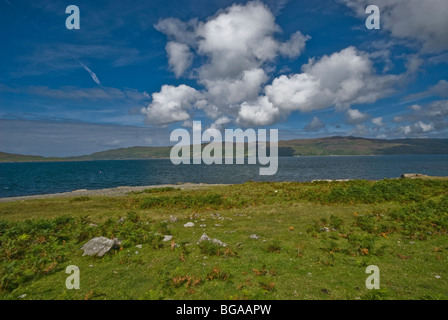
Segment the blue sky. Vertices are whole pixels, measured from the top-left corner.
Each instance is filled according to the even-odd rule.
[[[80,155],[108,149],[138,145],[149,146],[170,145],[169,134],[175,128],[190,128],[193,120],[201,120],[204,128],[277,128],[281,139],[308,138],[338,135],[350,135],[373,138],[447,137],[448,95],[448,1],[432,0],[244,1],[48,1],[0,0],[0,7],[0,132],[0,152],[61,156]],[[80,30],[67,30],[65,8],[73,3],[80,8]],[[367,29],[365,8],[371,4],[379,5],[381,29]]]

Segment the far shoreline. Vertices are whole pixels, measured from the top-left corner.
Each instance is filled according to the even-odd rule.
[[[4,161],[0,160],[0,164],[7,163],[50,163],[85,162],[108,161],[136,161],[159,160],[170,160],[170,158],[164,158],[136,158],[114,159],[67,159],[53,160],[55,159],[47,160],[34,160],[12,161]],[[411,153],[407,154],[352,154],[340,155],[336,154],[332,155],[327,154],[325,155],[304,155],[282,156],[278,156],[278,158],[302,158],[325,157],[368,157],[397,156],[444,156],[448,155],[448,153]]]

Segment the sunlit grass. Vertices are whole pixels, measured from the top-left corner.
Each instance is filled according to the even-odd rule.
[[[249,183],[196,190],[153,189],[120,197],[83,197],[57,198],[0,203],[0,299],[16,299],[24,293],[27,299],[427,299],[447,299],[448,205],[448,181],[396,179],[398,180],[302,183]],[[109,253],[102,258],[82,256],[81,246],[95,236],[116,237],[123,240],[122,247]],[[367,290],[365,284],[367,266],[374,264],[381,269],[381,290]],[[81,271],[81,290],[68,290],[65,286],[67,265],[77,265]],[[215,238],[227,244],[226,248],[196,243],[204,232],[211,238]],[[163,235],[173,235],[173,241],[163,242]],[[187,228],[182,225],[188,222],[196,223],[194,227]],[[171,222],[170,216],[176,216],[179,221]],[[254,233],[259,239],[250,239]]]

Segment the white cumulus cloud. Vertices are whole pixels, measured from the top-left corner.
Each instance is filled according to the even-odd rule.
[[[366,121],[369,117],[369,115],[361,112],[357,109],[348,109],[346,112],[347,120],[346,118],[346,123],[349,124],[359,124]]]
[[[197,103],[201,98],[201,94],[195,89],[185,85],[181,85],[176,87],[169,85],[164,85],[160,92],[154,93],[152,95],[152,101],[147,108],[142,108],[142,112],[146,117],[146,122],[155,125],[165,125],[173,122],[182,121],[186,121],[190,119],[189,111],[195,103]]]

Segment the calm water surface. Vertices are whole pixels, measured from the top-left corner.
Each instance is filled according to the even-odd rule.
[[[206,183],[225,183],[234,184],[243,183],[249,180],[256,181],[309,181],[317,179],[378,179],[399,177],[403,173],[419,173],[437,176],[448,176],[448,155],[411,155],[407,156],[346,156],[324,157],[287,157],[279,158],[279,166],[276,176],[259,176],[259,165],[173,165],[170,160],[126,160],[71,162],[0,163],[0,197],[5,197],[63,192],[81,189],[95,189],[110,188],[120,186],[133,186],[167,184],[171,184],[179,182]]]

